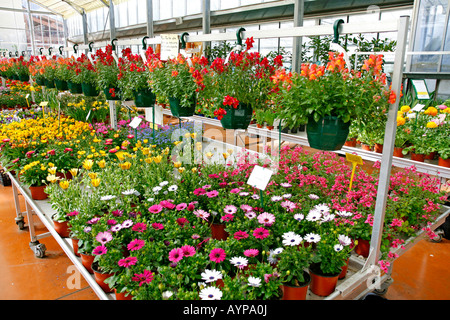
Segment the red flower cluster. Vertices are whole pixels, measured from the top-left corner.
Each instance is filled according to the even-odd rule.
[[[226,110],[220,107],[219,109],[218,107],[218,109],[214,111],[214,116],[216,116],[218,120],[220,120],[224,117],[223,116],[227,114]]]
[[[239,104],[239,100],[235,98],[228,95],[224,97],[223,104],[225,106],[231,106],[236,109],[237,108]]]

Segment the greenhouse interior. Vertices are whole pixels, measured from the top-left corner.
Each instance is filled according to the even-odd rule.
[[[164,307],[175,315],[272,315],[287,310],[285,300],[450,300],[450,44],[450,1],[444,0],[0,0],[0,46],[0,185],[0,300],[177,300],[177,308]],[[204,306],[199,300],[245,300],[217,308]]]

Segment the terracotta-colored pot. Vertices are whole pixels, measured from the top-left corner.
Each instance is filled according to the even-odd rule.
[[[423,154],[418,154],[411,152],[411,160],[417,161],[420,162],[424,162],[425,158],[425,155]]]
[[[370,250],[370,241],[361,239],[358,239],[358,243],[355,248],[355,253],[358,253],[356,254],[361,255],[366,258],[368,257]]]
[[[109,285],[104,282],[106,279],[114,275],[113,273],[104,273],[98,270],[98,269],[95,264],[92,265],[92,269],[94,272],[94,277],[97,283],[102,289],[105,293],[112,293],[113,291],[114,290],[110,288]]]
[[[340,280],[344,278],[345,278],[346,274],[347,274],[349,261],[350,258],[349,257],[346,261],[346,263],[342,268],[342,270],[338,278]]]
[[[339,273],[330,275],[326,274],[322,274],[320,270],[320,266],[316,265],[312,265],[310,268],[311,281],[310,288],[311,292],[319,296],[327,296],[334,292],[337,284]]]
[[[432,152],[426,155],[425,156],[425,160],[434,160],[435,157],[437,152]]]
[[[53,221],[55,231],[62,237],[64,238],[68,238],[70,233],[70,229],[68,225],[68,221],[61,222],[55,221]]]
[[[282,291],[283,293],[282,300],[306,300],[306,298],[308,291],[309,286],[311,282],[311,277],[306,271],[304,274],[305,281],[302,286],[292,286],[285,284],[282,285]]]
[[[212,237],[213,239],[220,240],[225,240],[227,239],[229,235],[225,230],[225,225],[221,224],[216,224],[212,223],[210,229],[211,229]]]
[[[133,296],[129,293],[128,292],[124,292],[118,293],[116,289],[114,289],[114,293],[115,293],[116,300],[132,300]]]
[[[368,145],[364,144],[361,144],[361,149],[367,151],[372,151],[372,147]]]
[[[274,126],[273,125],[271,126],[268,125],[266,126],[268,130],[273,130]]]
[[[356,139],[357,138],[352,138],[348,140],[343,144],[346,146],[352,147],[356,147],[357,142]]]
[[[441,166],[450,168],[450,158],[448,159],[444,159],[440,157],[439,156],[438,165]]]
[[[80,253],[78,253],[78,249],[79,247],[78,245],[79,239],[74,238],[70,239],[72,240],[72,244],[74,252],[75,255],[79,257],[80,257]]]
[[[35,200],[44,200],[48,198],[48,196],[45,192],[46,185],[42,185],[44,186],[30,186],[30,190],[32,199]]]
[[[94,256],[81,253],[80,252],[81,258],[81,260],[83,265],[89,273],[93,274],[94,273],[92,269],[92,265],[94,258]]]
[[[374,147],[374,151],[377,153],[382,153],[383,151],[383,144],[381,144],[375,143]]]
[[[403,148],[398,147],[394,147],[393,156],[401,158],[405,157],[404,156],[402,152],[403,150]]]
[[[256,126],[257,128],[261,128],[264,126],[262,125],[257,123]]]

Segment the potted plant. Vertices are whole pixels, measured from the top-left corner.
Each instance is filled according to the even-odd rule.
[[[202,98],[210,107],[214,111],[214,115],[220,120],[224,129],[246,129],[251,121],[254,110],[262,109],[264,110],[268,108],[271,91],[274,85],[271,78],[274,74],[276,69],[282,65],[282,57],[279,56],[271,61],[265,57],[261,57],[258,52],[249,52],[253,45],[253,38],[246,39],[246,47],[244,51],[232,51],[229,55],[228,62],[219,56],[207,67],[203,70],[205,87],[202,93]]]
[[[283,235],[283,243],[284,247],[280,253],[276,255],[278,259],[277,268],[280,271],[283,285],[283,300],[305,300],[307,295],[308,287],[311,281],[311,277],[307,271],[311,263],[313,255],[312,252],[312,246],[302,244],[303,238],[299,235],[293,232],[288,232]]]
[[[77,62],[78,68],[76,68],[76,72],[79,77],[82,87],[82,91],[85,96],[98,96],[99,92],[97,88],[97,80],[98,76],[96,68],[85,54],[83,54],[77,58]]]
[[[58,57],[56,60],[55,67],[55,85],[56,87],[59,91],[63,91],[68,90],[68,81],[70,80],[71,72],[70,74],[70,69],[68,64],[70,60],[69,58]]]
[[[266,123],[266,125],[268,130],[272,130],[274,127],[274,122],[278,115],[275,110],[274,111],[271,107],[270,109],[266,109],[264,112],[264,120]]]
[[[15,73],[20,81],[29,81],[29,62],[25,60],[23,56],[20,56],[14,60],[13,68]]]
[[[153,107],[156,99],[156,95],[152,91],[149,84],[150,78],[150,72],[154,70],[155,66],[160,65],[159,55],[154,54],[152,47],[148,47],[145,54],[147,60],[145,64],[140,55],[133,55],[129,50],[124,50],[121,58],[119,58],[119,63],[118,86],[123,97],[135,100],[135,105],[138,107]]]
[[[120,100],[120,93],[118,87],[118,80],[119,68],[117,63],[114,58],[113,53],[112,45],[107,45],[104,52],[102,49],[98,49],[95,54],[95,66],[97,73],[97,87],[103,90],[107,100]]]
[[[179,54],[177,58],[170,59],[164,63],[157,63],[150,73],[150,84],[156,96],[168,99],[173,116],[177,117],[190,116],[194,114],[197,103],[198,96],[198,92],[203,89],[203,75],[199,72],[205,61],[197,57],[190,58],[186,58]]]
[[[24,165],[20,172],[20,181],[24,183],[29,186],[31,194],[32,199],[37,200],[43,200],[47,199],[48,195],[45,191],[46,186],[45,182],[47,177],[47,165],[43,158],[37,159],[33,157],[35,160],[28,163]]]
[[[382,56],[372,56],[365,63],[361,71],[349,70],[345,67],[345,62],[342,54],[332,53],[330,51],[328,64],[321,66],[314,64],[302,64],[301,73],[294,73],[290,76],[283,77],[280,89],[284,107],[279,112],[280,118],[285,120],[291,126],[307,123],[307,136],[311,147],[322,150],[337,150],[341,148],[347,139],[350,125],[353,120],[364,122],[372,115],[374,111],[386,109],[388,97],[393,103],[395,96],[385,89],[386,76],[381,73],[382,65]],[[322,137],[324,133],[327,138]]]

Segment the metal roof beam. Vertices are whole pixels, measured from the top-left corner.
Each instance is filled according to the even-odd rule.
[[[44,5],[39,2],[34,0],[29,0],[32,2],[47,10],[48,10],[54,14],[62,17],[63,15],[52,9],[47,6]]]
[[[77,5],[68,0],[60,0],[63,2],[67,4],[73,9],[81,15],[83,15],[84,11],[84,8],[80,7]]]

